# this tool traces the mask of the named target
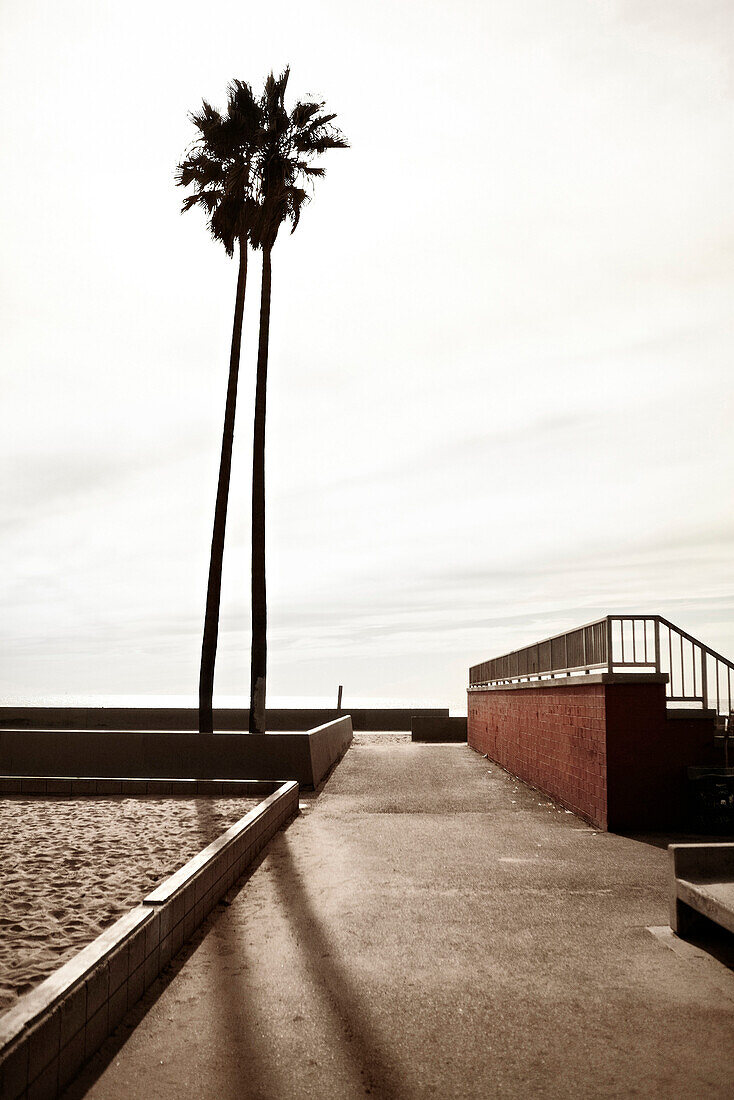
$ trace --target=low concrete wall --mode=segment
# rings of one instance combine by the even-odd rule
[[[413,741],[438,743],[445,742],[467,742],[467,719],[462,717],[421,717],[416,716],[412,718],[411,729],[411,737]]]
[[[708,762],[713,751],[713,722],[710,715],[691,712],[689,717],[666,717],[665,675],[594,674],[521,683],[468,691],[468,741],[471,746],[599,828],[631,831],[686,827],[686,766]]]
[[[316,787],[325,777],[333,766],[344,754],[353,740],[353,729],[351,717],[345,716],[326,723],[307,732],[310,755],[310,767],[311,781],[309,786]]]
[[[298,812],[298,784],[289,781],[241,819],[56,972],[23,997],[0,1020],[0,1097],[4,1100],[32,1097],[57,1097],[137,1001],[276,832]]]
[[[28,707],[0,706],[0,728],[25,729],[66,729],[71,730],[94,729],[145,731],[150,730],[161,731],[165,730],[194,731],[198,729],[198,711],[194,708],[173,708],[157,707],[135,708],[95,707]],[[448,717],[449,708],[362,708],[338,711],[334,709],[279,709],[266,711],[266,726],[269,732],[306,731],[350,714],[354,731],[410,730],[413,716]],[[214,709],[214,725],[218,732],[247,732],[249,711],[245,709]]]
[[[307,787],[315,787],[346,750],[352,739],[351,716],[345,716],[305,732],[256,735],[230,733],[206,734],[172,731],[82,730],[0,730],[0,773],[10,776],[193,779],[292,779]]]

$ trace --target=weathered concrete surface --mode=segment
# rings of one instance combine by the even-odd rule
[[[123,1027],[69,1094],[106,1100],[145,1098],[348,1098],[632,1097],[729,1097],[734,1094],[734,975],[713,958],[683,958],[646,930],[667,923],[667,852],[649,843],[595,831],[464,747],[408,743],[361,744],[359,738],[303,815],[272,842],[263,861],[229,907],[214,913],[186,960],[149,1001],[149,1010],[132,1033]]]

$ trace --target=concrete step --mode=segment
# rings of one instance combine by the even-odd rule
[[[666,718],[672,720],[707,721],[712,723],[716,720],[717,713],[714,708],[701,709],[678,707],[666,707]]]

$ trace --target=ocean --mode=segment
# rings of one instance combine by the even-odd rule
[[[55,707],[196,707],[199,699],[194,695],[90,694],[77,693],[59,694],[37,694],[5,693],[0,696],[0,706]],[[342,710],[370,708],[445,708],[450,705],[446,699],[349,696],[345,693],[342,698]],[[330,696],[267,696],[267,709],[309,709],[336,708],[337,698],[335,693]],[[246,708],[249,704],[249,697],[241,695],[221,695],[214,698],[214,708]],[[461,715],[466,712],[451,707],[451,715]]]

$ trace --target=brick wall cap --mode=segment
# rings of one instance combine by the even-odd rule
[[[552,689],[604,684],[642,684],[655,683],[666,684],[669,678],[667,673],[613,673],[603,672],[584,675],[560,676],[550,679],[545,679],[486,685],[471,686],[467,688],[468,693],[528,689]]]

